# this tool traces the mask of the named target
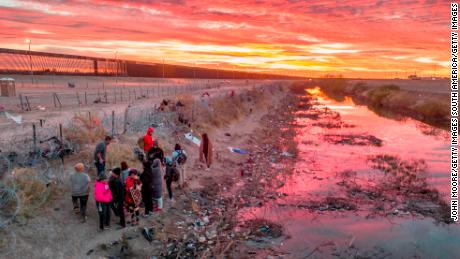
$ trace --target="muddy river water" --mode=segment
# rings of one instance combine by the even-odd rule
[[[277,250],[286,252],[287,258],[315,258],[354,257],[365,258],[460,258],[460,225],[440,223],[432,217],[419,215],[390,206],[391,210],[379,215],[372,214],[373,206],[361,205],[355,210],[336,210],[320,209],[313,211],[299,205],[308,200],[319,200],[329,197],[345,197],[346,193],[341,183],[343,181],[342,172],[353,172],[353,182],[364,183],[374,182],[384,173],[372,167],[368,157],[384,154],[397,157],[402,161],[424,161],[427,186],[440,192],[440,199],[448,201],[450,181],[449,145],[448,132],[440,130],[411,119],[397,120],[379,116],[365,106],[356,105],[348,98],[341,102],[333,100],[316,88],[308,92],[316,100],[314,107],[340,114],[340,127],[336,120],[316,118],[299,114],[296,120],[297,141],[299,153],[295,168],[300,172],[286,178],[285,183],[277,192],[285,194],[279,198],[258,208],[247,208],[239,212],[242,218],[264,218],[280,224],[284,227],[284,238],[269,241]],[[382,141],[376,145],[368,143],[354,145],[347,142],[338,143],[333,137],[342,135],[363,136],[373,136]]]

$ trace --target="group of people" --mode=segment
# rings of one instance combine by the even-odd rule
[[[155,212],[161,212],[163,208],[163,181],[165,181],[170,204],[174,203],[172,186],[173,182],[178,182],[179,186],[184,186],[186,182],[185,165],[188,156],[179,143],[175,144],[174,150],[170,156],[165,156],[163,150],[158,146],[158,142],[153,138],[154,128],[149,128],[142,138],[143,152],[138,157],[142,164],[142,171],[132,168],[124,161],[120,162],[120,167],[111,168],[109,177],[106,176],[106,158],[107,148],[113,139],[107,135],[104,140],[96,145],[94,156],[94,162],[97,173],[96,180],[94,184],[94,197],[99,216],[99,230],[109,229],[111,210],[119,219],[119,224],[122,229],[128,224],[135,225],[139,223],[141,205],[144,209],[143,217],[149,217]],[[75,171],[70,177],[72,193],[73,209],[82,217],[82,221],[86,223],[87,217],[86,210],[90,189],[91,180],[82,163],[78,163],[74,167]],[[206,164],[206,171],[210,168],[212,161],[212,146],[207,134],[203,134],[199,150],[200,154],[200,161]],[[129,218],[125,220],[125,213],[129,214]]]

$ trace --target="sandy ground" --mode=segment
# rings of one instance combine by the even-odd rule
[[[11,227],[17,238],[17,242],[8,258],[99,258],[112,252],[108,247],[116,247],[122,237],[128,238],[132,254],[128,257],[147,258],[147,255],[158,254],[160,243],[149,244],[140,234],[139,227],[128,227],[124,229],[117,229],[116,220],[112,214],[112,230],[102,232],[98,231],[98,218],[93,198],[91,193],[88,205],[88,220],[85,224],[80,223],[80,219],[73,213],[70,195],[67,189],[30,219],[17,222]],[[225,127],[216,129],[210,134],[215,148],[215,161],[210,171],[204,171],[197,158],[197,146],[188,142],[182,143],[189,155],[187,172],[188,178],[188,187],[180,190],[174,187],[176,203],[170,204],[165,198],[165,210],[161,213],[147,219],[141,218],[141,226],[152,226],[168,228],[168,224],[173,224],[185,220],[194,220],[192,213],[194,209],[190,207],[191,197],[197,195],[202,190],[217,182],[223,183],[228,179],[235,179],[239,177],[240,173],[238,165],[241,165],[245,157],[228,151],[229,146],[244,148],[250,148],[249,144],[260,129],[259,121],[263,115],[267,114],[269,107],[276,107],[283,95],[276,95],[267,100],[269,106],[249,112],[239,120]],[[67,161],[66,168],[66,174],[70,174],[72,164],[77,161],[79,157],[75,156]],[[137,136],[123,136],[120,141],[137,139]],[[163,234],[168,235],[167,231]]]

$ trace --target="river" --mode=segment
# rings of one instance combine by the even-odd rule
[[[307,206],[298,206],[308,201],[324,200],[329,197],[350,197],[348,189],[343,186],[352,181],[355,186],[364,186],[369,189],[385,186],[387,179],[382,171],[375,168],[374,164],[369,158],[381,155],[397,158],[400,163],[406,165],[403,161],[418,161],[409,165],[420,166],[425,176],[422,181],[424,186],[439,191],[439,200],[448,202],[450,182],[450,149],[448,132],[438,129],[408,118],[398,120],[380,116],[364,106],[357,105],[349,98],[339,102],[327,97],[319,88],[307,90],[315,100],[313,108],[341,115],[316,118],[299,111],[296,122],[298,156],[295,167],[299,173],[286,177],[284,186],[277,190],[282,195],[277,199],[260,207],[242,209],[239,213],[241,219],[264,218],[280,224],[284,227],[284,237],[271,240],[271,246],[286,253],[287,258],[332,258],[336,257],[383,258],[460,258],[460,224],[445,224],[432,217],[418,214],[408,210],[406,206],[414,202],[399,195],[393,199],[383,198],[356,198],[354,202],[358,208],[354,210],[321,208],[314,210]],[[373,136],[371,138],[355,139],[351,141],[365,141],[361,144],[340,138],[343,136]],[[375,200],[380,200],[384,212],[376,213]],[[427,201],[426,206],[434,206],[436,211],[437,205]],[[380,145],[373,137],[382,141]]]

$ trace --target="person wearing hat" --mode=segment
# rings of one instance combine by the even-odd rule
[[[72,199],[73,205],[73,209],[76,213],[81,215],[83,222],[86,222],[87,218],[86,213],[87,203],[90,190],[90,183],[91,181],[89,175],[85,171],[85,167],[83,163],[78,163],[74,166],[75,172],[70,176]]]
[[[146,134],[145,134],[143,139],[144,141],[144,151],[147,152],[152,148],[156,146],[156,142],[154,138],[153,139],[154,129],[151,127],[150,126],[147,130]]]
[[[117,168],[112,169],[112,174],[109,180],[109,186],[112,193],[112,198],[111,207],[115,215],[119,217],[120,219],[119,225],[123,228],[126,226],[125,221],[124,210],[123,206],[124,196],[124,187],[121,181],[121,170],[119,167],[115,167]]]

